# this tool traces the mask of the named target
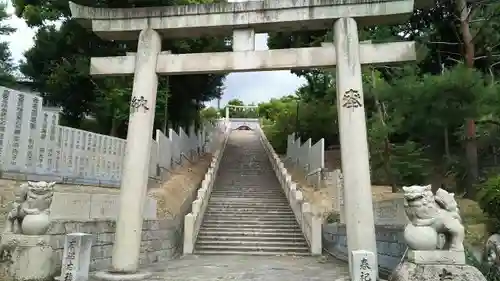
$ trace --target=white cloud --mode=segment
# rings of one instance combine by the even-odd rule
[[[227,76],[225,83],[225,87],[224,94],[221,101],[221,106],[223,106],[230,100],[236,98],[248,103],[256,103],[266,101],[272,98],[276,98],[294,93],[296,89],[306,82],[305,80],[294,75],[287,71],[271,71],[265,72],[232,73]],[[15,61],[24,60],[24,53],[34,45],[33,40],[36,30],[27,26],[24,20],[13,15],[5,22],[16,29],[16,32],[1,39],[9,42],[11,52]],[[267,50],[267,34],[256,34],[256,50]],[[8,9],[12,13],[12,6],[9,0]],[[216,100],[211,105],[217,105]]]
[[[36,30],[28,27],[23,19],[19,18],[13,15],[9,19],[4,23],[16,29],[16,31],[8,36],[2,36],[1,40],[9,42],[10,49],[13,57],[16,62],[24,58],[24,52],[31,48],[33,45],[33,39],[35,35]],[[13,14],[13,8],[10,1],[9,1],[7,5],[7,12],[10,14]]]
[[[305,79],[300,78],[288,71],[269,71],[265,72],[230,73],[226,78],[224,94],[221,100],[221,106],[224,106],[230,99],[241,99],[245,104],[252,103],[257,103],[266,101],[272,98],[277,98],[294,93],[300,86],[306,83]],[[268,50],[267,42],[268,34],[257,34],[255,42],[255,50]],[[217,100],[210,103],[213,107],[217,105]]]

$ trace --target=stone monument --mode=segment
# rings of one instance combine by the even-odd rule
[[[1,236],[0,247],[0,252],[1,262],[6,265],[9,276],[14,280],[31,281],[40,281],[51,280],[53,267],[53,256],[54,252],[50,244],[50,235],[45,235],[50,225],[49,211],[54,191],[55,182],[49,183],[42,181],[40,182],[30,182],[21,185],[19,189],[15,191],[15,198],[11,209],[7,215],[7,220],[4,232]]]
[[[405,201],[404,205],[409,221],[404,231],[404,238],[408,248],[406,260],[395,269],[389,279],[393,281],[434,280],[466,281],[486,280],[479,270],[472,266],[466,265],[465,260],[465,253],[463,243],[465,230],[461,220],[458,206],[453,193],[449,193],[443,189],[438,189],[434,195],[431,189],[431,185],[423,186],[414,185],[403,187]]]
[[[66,235],[65,244],[62,263],[61,276],[55,278],[56,281],[87,281],[89,278],[89,272],[91,255],[92,241],[92,234],[84,233],[71,233]]]

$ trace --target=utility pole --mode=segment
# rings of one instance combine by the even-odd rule
[[[166,88],[165,106],[164,111],[164,117],[163,132],[165,136],[168,136],[168,100],[170,92],[169,81],[168,75],[166,78],[167,83]]]
[[[296,113],[295,128],[295,132],[298,136],[299,132],[299,111],[300,103],[300,99],[301,98],[297,99],[296,109]]]

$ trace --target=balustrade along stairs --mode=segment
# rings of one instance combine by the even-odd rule
[[[218,169],[215,180],[197,237],[193,254],[239,254],[262,255],[310,255],[309,246],[275,174],[268,156],[259,136],[260,128],[256,130],[231,130]]]

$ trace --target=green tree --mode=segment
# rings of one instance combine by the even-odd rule
[[[201,118],[202,122],[208,122],[213,124],[219,117],[220,119],[220,113],[216,108],[212,107],[207,107],[200,111]]]
[[[126,135],[126,122],[123,110],[118,113],[108,110],[118,102],[123,103],[117,108],[126,108],[130,97],[130,79],[119,79],[109,85],[108,79],[94,79],[89,76],[89,57],[112,56],[123,55],[128,51],[136,52],[137,42],[116,42],[104,41],[71,19],[67,0],[30,2],[14,1],[17,15],[23,17],[30,26],[38,28],[34,47],[26,52],[26,63],[21,66],[22,73],[33,81],[34,88],[43,94],[49,103],[63,107],[63,118],[66,124],[79,128],[83,116],[92,115],[99,119],[97,123],[105,127],[95,130],[111,132],[117,131],[120,136]],[[157,109],[162,113],[156,116],[155,128],[164,128],[165,116],[172,127],[189,126],[199,117],[198,111],[202,103],[221,96],[224,75],[205,74],[181,75],[169,77],[160,77]],[[161,48],[177,53],[185,53],[229,50],[223,38],[208,37],[186,40],[164,40]],[[203,3],[212,1],[163,1],[159,0],[143,1],[121,1],[108,0],[104,1],[90,1],[78,2],[84,5],[106,7],[139,7],[184,4],[196,2]],[[50,22],[54,20],[62,20],[60,29],[55,28]],[[102,105],[103,101],[112,103],[107,105]]]
[[[12,85],[15,81],[14,75],[13,74],[15,70],[15,66],[9,48],[8,42],[0,42],[0,85],[8,86]],[[0,3],[0,35],[5,36],[9,35],[15,31],[15,29],[5,24],[5,20],[10,16],[6,12],[6,3]]]

